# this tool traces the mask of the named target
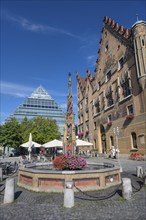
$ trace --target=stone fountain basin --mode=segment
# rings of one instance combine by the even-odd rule
[[[36,163],[35,165],[33,164],[25,165],[25,167],[20,167],[18,171],[18,181],[17,185],[21,187],[23,187],[29,190],[40,192],[63,192],[64,190],[65,182],[69,182],[72,181],[74,186],[78,186],[77,187],[83,191],[87,191],[103,189],[111,186],[120,184],[121,182],[120,168],[113,165],[114,164],[106,163],[88,163],[86,168],[82,170],[78,170],[70,171],[67,170],[63,171],[54,170],[52,166],[52,163]],[[74,191],[78,190],[74,187]]]

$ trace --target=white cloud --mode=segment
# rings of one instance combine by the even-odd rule
[[[87,58],[88,65],[92,66],[91,67],[95,66],[97,57],[96,55],[89,55]]]
[[[77,38],[81,40],[83,39],[81,37],[70,32],[66,30],[61,29],[56,27],[53,27],[49,25],[39,24],[37,24],[23,17],[19,16],[17,16],[7,11],[2,11],[1,16],[2,18],[7,20],[8,21],[12,22],[18,25],[22,28],[27,31],[43,33],[52,34],[52,33],[55,34],[62,34],[75,38]]]
[[[25,86],[18,84],[7,82],[2,81],[1,84],[1,94],[8,95],[12,96],[17,97],[23,98],[29,95],[34,89],[35,88]]]
[[[19,84],[8,82],[1,81],[1,94],[8,95],[16,97],[24,98],[30,95],[36,88],[25,86]],[[51,97],[56,97],[55,99],[55,101],[57,97],[62,97],[64,98],[65,96],[67,101],[67,93],[64,93],[60,91],[54,90],[56,91],[52,90],[47,90],[49,95],[53,96]],[[73,97],[77,96],[75,95],[77,94],[73,94]],[[45,87],[44,89],[46,89]]]

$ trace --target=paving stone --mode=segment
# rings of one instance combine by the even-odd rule
[[[16,186],[15,191],[15,201],[10,204],[3,204],[3,193],[0,194],[0,219],[7,220],[11,219],[12,220],[51,220],[99,220],[97,219],[104,220],[144,220],[146,217],[146,209],[145,205],[146,197],[146,187],[142,187],[142,180],[136,177],[136,166],[140,166],[145,167],[145,161],[131,161],[126,158],[122,158],[121,162],[123,169],[122,177],[132,178],[131,179],[133,187],[133,194],[132,199],[128,201],[123,199],[121,196],[121,185],[115,195],[109,198],[104,200],[100,200],[94,199],[90,196],[99,197],[105,197],[110,194],[115,190],[117,186],[112,187],[105,190],[96,191],[92,192],[87,192],[90,197],[83,194],[79,192],[75,193],[75,207],[67,209],[63,207],[63,200],[64,196],[63,193],[40,193],[32,192],[22,188]],[[100,158],[93,158],[89,161],[95,162],[99,161],[100,162],[104,162],[108,159]],[[118,160],[112,161],[109,162],[116,164]],[[0,183],[0,188],[3,187],[3,182]],[[17,179],[17,175],[15,178]]]

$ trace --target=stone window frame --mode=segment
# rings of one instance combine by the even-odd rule
[[[105,45],[105,53],[108,53],[109,49],[108,41]]]
[[[111,79],[112,75],[112,71],[110,69],[106,74],[106,78],[105,82],[107,82]]]
[[[131,95],[132,94],[131,81],[130,77],[129,76],[129,72],[128,71],[124,71],[126,72],[122,75],[124,76],[121,76],[120,83],[121,88],[122,86],[122,92],[123,98],[125,98]]]
[[[92,107],[92,114],[94,117],[94,106],[95,108],[94,103],[94,98],[91,103]]]
[[[107,90],[105,95],[107,100],[107,108],[112,106],[114,103],[113,94],[112,85],[110,85]]]
[[[124,56],[122,56],[118,61],[118,71],[119,71],[123,68],[124,64]]]
[[[98,129],[97,128],[97,123],[98,122],[94,121],[94,130]]]
[[[112,115],[110,113],[107,117],[107,122],[111,122],[112,120]]]
[[[100,103],[100,98],[98,97],[96,101],[94,107],[95,105],[95,114],[97,114],[101,112]]]
[[[137,140],[137,135],[135,131],[132,131],[131,134],[131,149],[134,149],[132,150],[137,149],[138,149]]]
[[[121,97],[120,96],[120,86],[119,77],[117,77],[117,78],[112,84],[113,92],[114,96],[113,94],[113,99],[114,103],[115,103],[119,102]]]
[[[97,91],[99,91],[101,87],[101,81],[99,81],[97,85]]]
[[[101,108],[100,109],[101,111],[105,110],[106,106],[105,94],[105,90],[103,90],[99,95],[100,104]]]
[[[127,106],[127,115],[132,114],[134,114],[134,108],[133,104],[131,104]]]

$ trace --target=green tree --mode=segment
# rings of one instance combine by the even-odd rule
[[[28,120],[26,116],[21,123],[20,126],[20,131],[22,139],[21,144],[28,141],[29,137],[29,134],[32,132],[33,122],[32,120]]]
[[[43,144],[54,139],[60,139],[61,135],[59,131],[59,129],[56,123],[56,121],[48,118],[47,119],[40,117],[36,117],[38,118],[34,118],[33,121],[32,129],[31,133],[32,133],[33,140],[41,144]]]
[[[15,118],[11,118],[10,121],[6,122],[5,124],[1,125],[0,130],[0,141],[2,146],[5,147],[6,147],[6,146],[15,148],[19,147],[19,146],[21,142],[20,123],[19,125],[19,123]]]
[[[50,141],[54,139],[60,139],[61,137],[61,135],[59,131],[58,125],[57,125],[55,120],[52,120],[48,118],[47,119],[40,117],[36,117],[38,118],[34,118],[31,120],[29,120],[26,118],[20,123],[14,118],[2,125],[0,125],[0,145],[4,147],[10,147],[19,148],[20,145],[29,140],[29,134],[32,133],[32,137],[33,141],[43,144]]]

